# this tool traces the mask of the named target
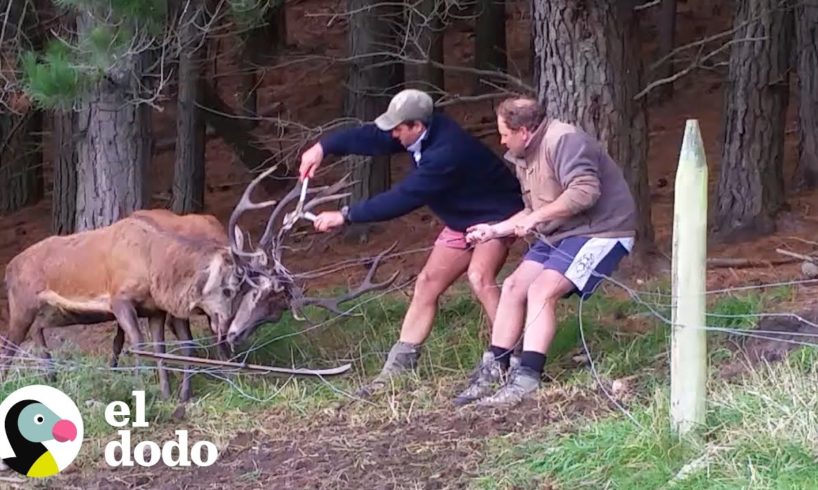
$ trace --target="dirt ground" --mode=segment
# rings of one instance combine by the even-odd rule
[[[592,391],[545,389],[537,399],[526,401],[511,414],[501,411],[482,411],[470,407],[455,411],[449,407],[385,420],[381,417],[370,418],[355,405],[341,407],[293,425],[292,413],[273,412],[261,422],[259,430],[237,434],[215,465],[195,471],[165,469],[154,471],[100,468],[93,477],[70,477],[61,481],[62,488],[92,489],[125,488],[177,489],[190,488],[363,488],[383,489],[400,488],[464,488],[468,479],[480,476],[478,466],[487,449],[485,439],[496,436],[513,438],[541,430],[545,425],[568,424],[576,417],[591,417],[615,408],[613,404]],[[532,481],[532,488],[549,488]]]
[[[73,482],[80,488],[110,488],[124,486],[151,488],[185,488],[189,486],[256,488],[263,482],[279,488],[371,487],[459,487],[457,482],[474,471],[483,438],[555,421],[569,413],[573,416],[607,409],[592,395],[551,393],[540,398],[539,405],[512,417],[492,418],[488,424],[475,414],[451,414],[445,410],[424,414],[421,423],[394,420],[361,427],[349,412],[336,412],[294,426],[286,413],[270,413],[257,432],[238,435],[216,467],[178,474],[170,471],[100,473],[89,480]],[[717,179],[721,137],[722,81],[713,73],[697,73],[678,82],[672,101],[650,106],[649,173],[653,223],[661,252],[670,257],[674,177],[686,119],[698,118],[706,147],[712,191]],[[783,258],[775,248],[810,254],[817,246],[809,242],[818,228],[818,192],[787,196],[788,210],[781,214],[776,234],[736,244],[709,243],[710,258],[750,259],[759,263],[749,268],[713,268],[707,276],[710,289],[801,279],[800,263],[776,265],[763,263]],[[281,101],[287,113],[280,115],[314,127],[340,115],[342,91],[338,89],[344,68],[298,64],[265,73],[259,92],[259,107],[264,108]],[[301,244],[317,242],[310,251],[287,254],[287,264],[294,272],[305,272],[352,258],[370,257],[398,240],[398,252],[428,247],[441,226],[427,209],[422,209],[400,219],[375,226],[367,244],[350,243],[340,239],[304,234]],[[332,12],[340,7],[330,0],[305,0],[288,7],[289,43],[293,52],[341,55],[344,44],[344,25],[314,14]],[[211,137],[207,146],[207,211],[225,222],[250,176],[222,141]],[[5,265],[17,252],[50,234],[50,200],[0,219],[0,265]],[[710,3],[691,0],[681,4],[679,43],[717,32],[729,19],[723,15],[708,20]],[[104,326],[63,328],[48,333],[49,344],[71,342],[85,350],[108,353],[113,330]],[[518,2],[509,3],[508,45],[516,66],[525,67],[528,54],[527,7]],[[165,206],[175,157],[171,150],[156,155],[153,163],[154,207]],[[459,27],[446,36],[446,62],[467,63],[472,51],[470,33]],[[470,103],[453,107],[449,112],[466,126],[493,121],[491,103]],[[418,272],[427,253],[418,252],[389,259],[381,276],[400,267],[410,274]],[[219,89],[228,101],[237,88],[237,78],[229,73],[230,59],[220,59]],[[173,107],[170,103],[164,112],[154,114],[157,138],[173,136]],[[650,278],[641,264],[631,261],[621,270],[622,280],[633,287]],[[363,266],[311,282],[314,287],[342,284],[363,274]],[[785,176],[791,176],[795,154],[794,113],[791,105],[788,127]],[[269,125],[262,124],[257,131],[273,149],[278,141]],[[398,158],[393,168],[393,181],[399,180],[406,168],[406,159]],[[449,91],[466,87],[464,81],[452,75],[447,80]],[[483,139],[500,153],[497,135],[491,134]],[[0,295],[0,324],[5,325],[5,297]],[[264,221],[247,221],[247,225],[257,234]],[[523,250],[519,244],[508,261],[514,263]]]

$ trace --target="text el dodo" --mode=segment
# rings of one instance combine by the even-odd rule
[[[104,453],[106,463],[111,467],[137,465],[148,467],[155,465],[160,459],[167,466],[188,466],[192,464],[203,467],[212,465],[218,457],[217,447],[210,441],[199,441],[190,446],[187,429],[175,430],[176,440],[165,441],[161,447],[158,443],[148,440],[142,441],[132,448],[131,443],[131,429],[119,429],[118,433],[121,439],[111,441],[106,445]],[[125,427],[131,420],[130,407],[124,402],[120,401],[114,401],[107,405],[105,412],[105,419],[108,424],[116,428]],[[134,420],[131,424],[131,428],[146,428],[150,425],[145,421],[145,391],[132,391],[135,402]]]

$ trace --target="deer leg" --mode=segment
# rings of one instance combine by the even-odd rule
[[[183,355],[190,357],[193,356],[194,345],[192,341],[192,334],[190,328],[190,323],[189,319],[178,318],[168,315],[168,318],[172,323],[174,334],[178,340],[183,341]],[[192,376],[189,365],[184,365],[184,371],[180,397],[182,402],[187,402],[191,396],[191,387],[190,380]]]
[[[165,319],[166,315],[162,314],[154,314],[149,317],[149,323],[152,337],[154,344],[154,350],[157,354],[161,354],[165,353],[165,340],[164,336],[165,326]],[[162,360],[158,358],[157,363],[160,385],[161,394],[164,400],[170,398],[170,386],[167,371]]]
[[[120,298],[114,298],[111,302],[111,308],[120,328],[124,329],[132,349],[142,349],[144,342],[144,337],[140,329],[136,310],[132,302],[126,299]]]
[[[118,359],[123,347],[125,339],[125,333],[117,321],[116,324],[116,333],[113,341],[112,350],[112,356],[110,362],[110,367],[115,369],[118,365]]]
[[[46,368],[46,379],[53,384],[56,380],[56,373],[52,364],[52,357],[48,349],[45,338],[44,331],[45,326],[43,321],[39,318],[33,323],[34,333],[33,337],[36,343],[42,351],[41,357]]]
[[[116,297],[111,300],[111,309],[120,327],[123,328],[130,344],[131,349],[141,349],[144,343],[144,337],[139,327],[139,322],[135,307],[131,301],[120,297]],[[138,372],[140,368],[139,356],[135,356],[134,368]]]
[[[35,312],[26,312],[22,314],[16,312],[10,308],[10,319],[9,328],[5,337],[2,337],[3,343],[2,354],[0,354],[0,372],[5,372],[18,352],[35,319]]]

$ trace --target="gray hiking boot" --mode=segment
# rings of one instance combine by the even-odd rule
[[[416,370],[420,353],[420,345],[399,341],[394,344],[389,353],[386,361],[380,373],[373,381],[359,389],[355,394],[359,397],[369,397],[383,390],[392,378]]]
[[[540,378],[536,372],[526,367],[519,366],[510,371],[507,383],[494,394],[478,401],[477,405],[483,407],[512,407],[518,404],[529,395],[535,392],[540,387]]]
[[[504,373],[500,362],[495,360],[494,354],[490,351],[484,352],[480,363],[470,377],[470,384],[455,398],[454,403],[457,406],[465,405],[483,397],[487,396],[503,382]]]

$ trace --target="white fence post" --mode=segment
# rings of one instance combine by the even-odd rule
[[[698,120],[688,119],[686,125],[675,181],[672,274],[671,402],[672,429],[680,436],[687,434],[690,430],[704,424],[707,373],[706,322],[705,316],[708,171]]]

